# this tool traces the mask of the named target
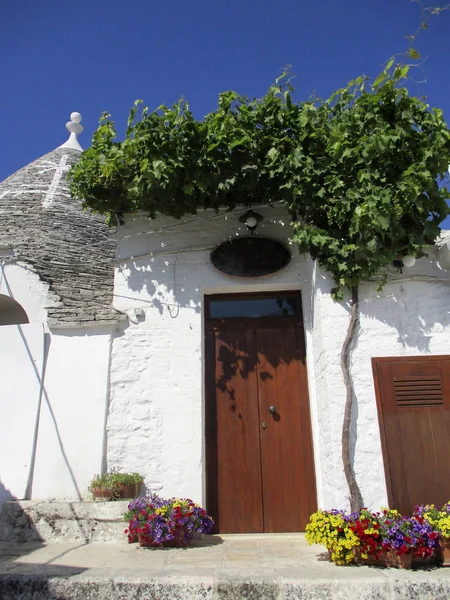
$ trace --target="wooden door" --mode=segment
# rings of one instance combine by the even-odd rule
[[[372,358],[386,478],[390,506],[405,514],[410,514],[416,505],[427,503],[442,504],[450,500],[450,356],[424,356],[418,357]]]
[[[207,400],[206,420],[207,458],[207,507],[216,520],[220,533],[302,531],[316,507],[315,480],[300,294],[288,292],[284,295],[264,294],[241,296],[213,296],[208,298],[206,305],[206,354]]]

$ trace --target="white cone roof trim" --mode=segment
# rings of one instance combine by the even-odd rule
[[[68,148],[80,151],[82,153],[83,149],[79,143],[77,137],[78,134],[81,134],[84,128],[81,124],[82,117],[80,113],[76,112],[72,112],[70,115],[70,121],[66,123],[66,127],[70,133],[69,139],[63,144],[58,148]]]

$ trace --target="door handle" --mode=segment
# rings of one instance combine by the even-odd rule
[[[277,414],[277,411],[276,406],[273,405],[269,407],[269,412],[273,415]]]

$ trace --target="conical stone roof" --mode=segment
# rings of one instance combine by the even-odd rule
[[[45,282],[49,284],[52,300],[47,310],[49,327],[68,327],[109,323],[120,320],[123,315],[112,309],[115,248],[115,230],[108,227],[103,217],[82,210],[81,202],[71,198],[66,177],[67,170],[79,159],[81,152],[72,144],[67,144],[43,156],[15,173],[0,183],[0,221],[2,225],[1,242],[13,248],[16,260],[27,265]]]

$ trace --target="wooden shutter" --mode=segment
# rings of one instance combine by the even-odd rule
[[[450,356],[422,356],[420,357],[403,357],[373,358],[372,360],[383,454],[389,501],[391,506],[407,514],[411,512],[416,504],[429,503],[441,504],[450,500]]]

